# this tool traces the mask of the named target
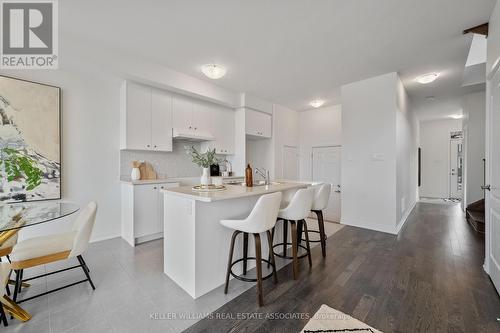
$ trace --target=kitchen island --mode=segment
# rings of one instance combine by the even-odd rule
[[[224,283],[231,237],[233,231],[220,225],[220,220],[227,219],[241,219],[246,218],[261,195],[276,192],[283,192],[285,197],[299,189],[307,187],[304,183],[282,182],[268,185],[249,187],[238,185],[226,185],[227,190],[212,192],[194,192],[191,186],[172,188],[162,190],[164,197],[164,273],[174,281],[194,298],[199,297]],[[242,238],[238,237],[234,258],[242,257]],[[249,237],[248,256],[254,256],[254,250],[253,237]],[[263,257],[267,257],[268,251],[267,242],[262,242],[262,249]],[[277,227],[275,239],[281,240],[281,222]],[[255,267],[255,263],[249,260],[249,268]],[[234,270],[239,273],[239,267]]]

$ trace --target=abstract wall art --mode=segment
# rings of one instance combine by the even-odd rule
[[[0,77],[0,203],[57,199],[61,199],[61,153],[60,108],[60,88],[48,85],[2,76]]]

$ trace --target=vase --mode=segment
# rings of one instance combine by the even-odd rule
[[[203,168],[203,172],[200,181],[201,181],[201,185],[210,185],[211,183],[210,169],[208,168]]]
[[[132,167],[131,178],[133,181],[140,180],[141,176],[140,169],[136,167],[134,167],[133,169]]]

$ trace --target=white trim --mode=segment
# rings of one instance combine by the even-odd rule
[[[396,227],[396,234],[400,234],[399,233],[408,220],[409,217],[412,212],[416,206],[417,202],[414,202],[408,210],[407,208],[407,210],[398,223]]]

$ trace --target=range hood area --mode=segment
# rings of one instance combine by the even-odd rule
[[[184,128],[173,128],[173,131],[172,136],[174,140],[184,140],[197,142],[206,141],[211,141],[215,140],[215,138],[211,133],[204,131],[190,129]]]

